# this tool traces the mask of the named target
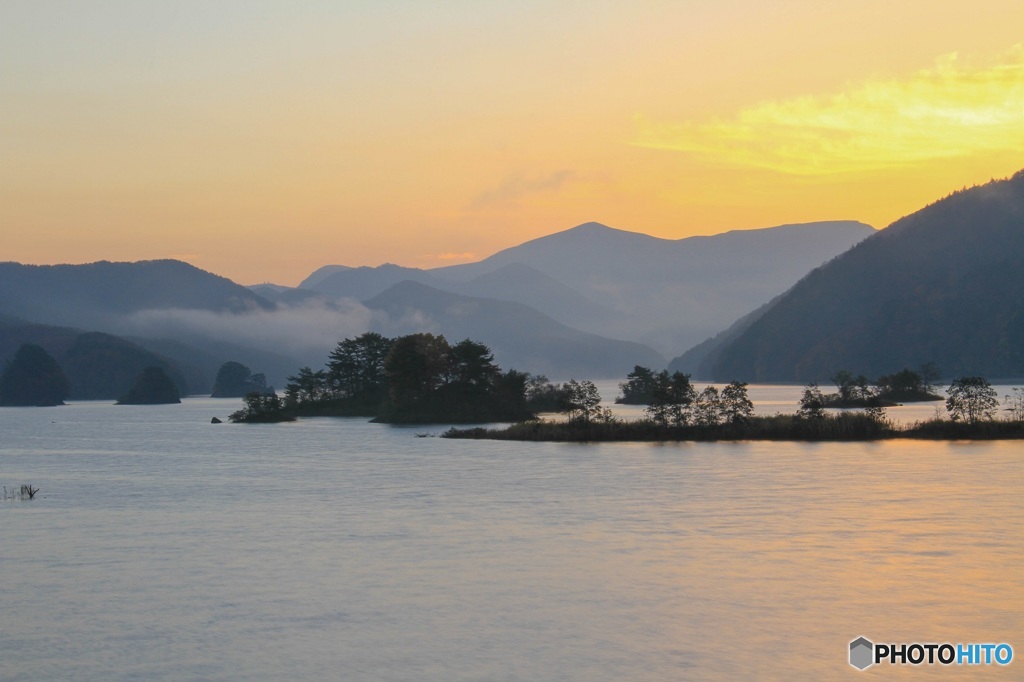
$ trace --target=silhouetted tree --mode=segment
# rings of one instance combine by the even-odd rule
[[[387,396],[388,374],[385,364],[394,341],[375,332],[367,332],[357,337],[341,341],[331,353],[327,365],[327,378],[329,387],[335,398],[344,398],[363,403],[378,403]]]
[[[435,336],[429,333],[420,333],[405,336],[395,340],[391,347],[384,364],[389,383],[390,400],[399,409],[406,409],[422,401],[448,380],[448,372],[450,347],[444,336]]]
[[[651,420],[663,426],[685,426],[690,420],[692,406],[697,397],[696,391],[690,382],[690,376],[677,371],[670,375],[664,370],[654,376],[654,387],[651,400],[645,412]]]
[[[946,407],[951,417],[955,421],[963,420],[967,423],[972,424],[985,420],[993,419],[998,405],[997,392],[984,377],[962,377],[953,381],[947,391]]]
[[[748,383],[733,381],[721,391],[721,405],[722,415],[727,422],[738,423],[747,420],[753,415],[754,407],[747,390]]]
[[[698,394],[693,407],[693,416],[697,424],[704,426],[716,426],[720,423],[721,417],[722,405],[720,395],[717,388],[709,385],[702,391]]]
[[[811,383],[806,386],[800,400],[797,415],[803,419],[816,420],[824,419],[825,415],[825,399],[816,383]]]
[[[465,399],[483,399],[490,391],[501,374],[501,370],[494,362],[493,353],[485,344],[466,339],[450,347],[448,354],[448,382]]]
[[[501,415],[501,419],[528,419],[531,415],[531,410],[526,397],[526,388],[529,375],[515,370],[510,370],[500,374],[494,379],[489,400],[494,407],[494,412]]]
[[[550,382],[545,375],[532,375],[526,374],[525,394],[527,403],[530,410],[536,412],[562,412],[568,410],[566,392],[563,385]]]
[[[286,411],[282,402],[276,393],[252,392],[244,396],[244,408],[229,415],[229,419],[233,422],[256,423],[268,423],[286,421],[294,421],[295,418]]]
[[[651,369],[635,364],[633,371],[627,374],[627,381],[619,384],[619,388],[623,395],[615,400],[619,403],[635,405],[646,405],[651,404],[657,385],[657,376]]]
[[[308,365],[299,369],[298,375],[288,377],[289,382],[286,386],[284,404],[289,407],[294,407],[306,403],[315,403],[329,399],[331,395],[328,386],[327,373],[323,370],[313,371]]]
[[[57,362],[40,346],[32,344],[23,344],[8,363],[0,377],[0,405],[11,406],[47,406],[62,405],[69,392],[69,381]]]
[[[906,368],[893,374],[879,377],[877,383],[882,399],[894,401],[905,402],[939,397],[932,388],[931,378],[926,378],[924,374]],[[930,368],[926,364],[921,370],[928,373],[929,377],[936,377],[937,373],[932,362]]]
[[[608,418],[611,414],[600,407],[601,399],[598,389],[593,382],[586,380],[579,382],[572,378],[565,386],[570,421],[577,421],[586,424]]]

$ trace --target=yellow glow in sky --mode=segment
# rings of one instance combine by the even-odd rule
[[[934,68],[913,73],[902,79],[870,80],[834,94],[762,102],[743,109],[730,119],[662,125],[641,121],[637,142],[640,146],[695,154],[709,164],[746,168],[761,168],[788,174],[808,176],[868,172],[921,165],[932,161],[997,154],[1005,150],[1024,150],[1024,48],[1017,46],[993,64],[978,66],[963,63],[955,52],[940,58]]]
[[[10,0],[0,23],[0,260],[43,263],[176,257],[244,283],[295,284],[323,264],[439,266],[470,260],[589,220],[668,238],[817,220],[856,219],[881,227],[959,188],[1012,174],[1024,166],[1024,4],[1018,0],[821,2],[817,0],[571,1],[431,2],[229,0],[140,3],[123,0],[71,3]]]

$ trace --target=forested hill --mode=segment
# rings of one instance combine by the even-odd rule
[[[157,260],[131,263],[103,261],[84,265],[26,265],[10,262],[0,263],[0,312],[35,322],[92,328],[103,327],[99,322],[109,316],[127,314],[146,309],[176,308],[234,312],[255,308],[270,309],[272,305],[246,288],[229,280],[177,260]]]
[[[992,377],[1024,377],[1024,170],[1011,178],[960,191],[896,222],[806,276],[720,352],[713,375],[721,381],[736,378],[749,381],[822,381],[841,368],[873,376],[934,361],[945,376],[977,374]]]

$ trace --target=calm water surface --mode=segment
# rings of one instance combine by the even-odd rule
[[[287,425],[210,425],[239,406],[239,401],[191,399],[179,406],[133,407],[85,402],[58,408],[0,409],[0,484],[40,486],[36,500],[0,502],[0,680],[682,680],[1024,677],[1024,469],[1021,443],[938,443],[911,441],[845,444],[743,443],[581,445],[455,441],[416,437],[439,429],[386,427],[355,419],[311,419]],[[876,641],[1009,642],[1018,657],[1008,668],[852,669],[846,662],[848,642],[861,634]]]

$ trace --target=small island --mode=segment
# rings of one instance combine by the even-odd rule
[[[116,405],[148,405],[175,404],[181,402],[178,388],[162,368],[153,366],[144,369],[138,376],[129,391],[117,401]]]
[[[245,408],[228,416],[232,422],[255,423],[287,421],[306,416],[364,416],[381,423],[409,424],[514,422],[533,418],[538,409],[551,401],[551,391],[546,379],[513,370],[504,371],[495,363],[493,354],[486,345],[467,339],[451,345],[443,336],[421,333],[391,339],[374,332],[341,341],[330,355],[324,369],[301,368],[297,375],[290,377],[283,399],[272,392],[251,392],[245,398]]]
[[[863,410],[832,409],[814,384],[805,387],[799,410],[795,414],[763,416],[752,415],[752,405],[746,395],[746,384],[734,382],[720,391],[711,385],[698,394],[689,383],[689,377],[678,372],[671,376],[664,372],[652,375],[654,388],[644,419],[629,421],[616,419],[596,402],[574,403],[565,421],[531,420],[496,429],[474,428],[451,428],[441,436],[446,438],[560,442],[772,440],[812,441],[864,441],[901,438],[954,440],[983,439],[1024,439],[1024,389],[1014,388],[1012,394],[1005,396],[1005,417],[997,418],[999,402],[995,389],[983,377],[963,377],[952,382],[947,390],[946,407],[950,418],[936,418],[905,426],[896,425],[886,417],[884,404],[869,401]]]
[[[896,425],[885,416],[892,397],[942,400],[924,374],[906,370],[883,377],[874,384],[843,370],[834,377],[840,392],[825,396],[815,383],[806,386],[796,414],[756,415],[745,382],[733,381],[720,388],[711,384],[698,391],[687,374],[635,367],[620,388],[623,394],[616,402],[646,405],[644,419],[625,421],[614,417],[593,382],[571,380],[561,385],[515,370],[501,371],[487,345],[467,339],[452,346],[443,336],[421,333],[390,339],[372,331],[338,343],[324,369],[302,368],[288,383],[283,399],[272,392],[252,391],[244,398],[244,408],[228,416],[235,423],[268,423],[290,421],[306,416],[364,416],[380,423],[417,424],[454,424],[511,423],[504,428],[452,428],[442,434],[445,438],[556,441],[870,440],[893,438],[978,439],[1024,438],[1024,393],[1020,388],[1006,398],[1008,418],[997,420],[998,396],[984,377],[962,377],[947,388],[948,419],[937,418],[909,426]],[[540,420],[538,412],[565,413],[565,420]]]
[[[22,344],[0,375],[0,406],[32,406],[45,407],[63,405],[69,393],[69,380],[54,358],[43,347],[33,344]]]

